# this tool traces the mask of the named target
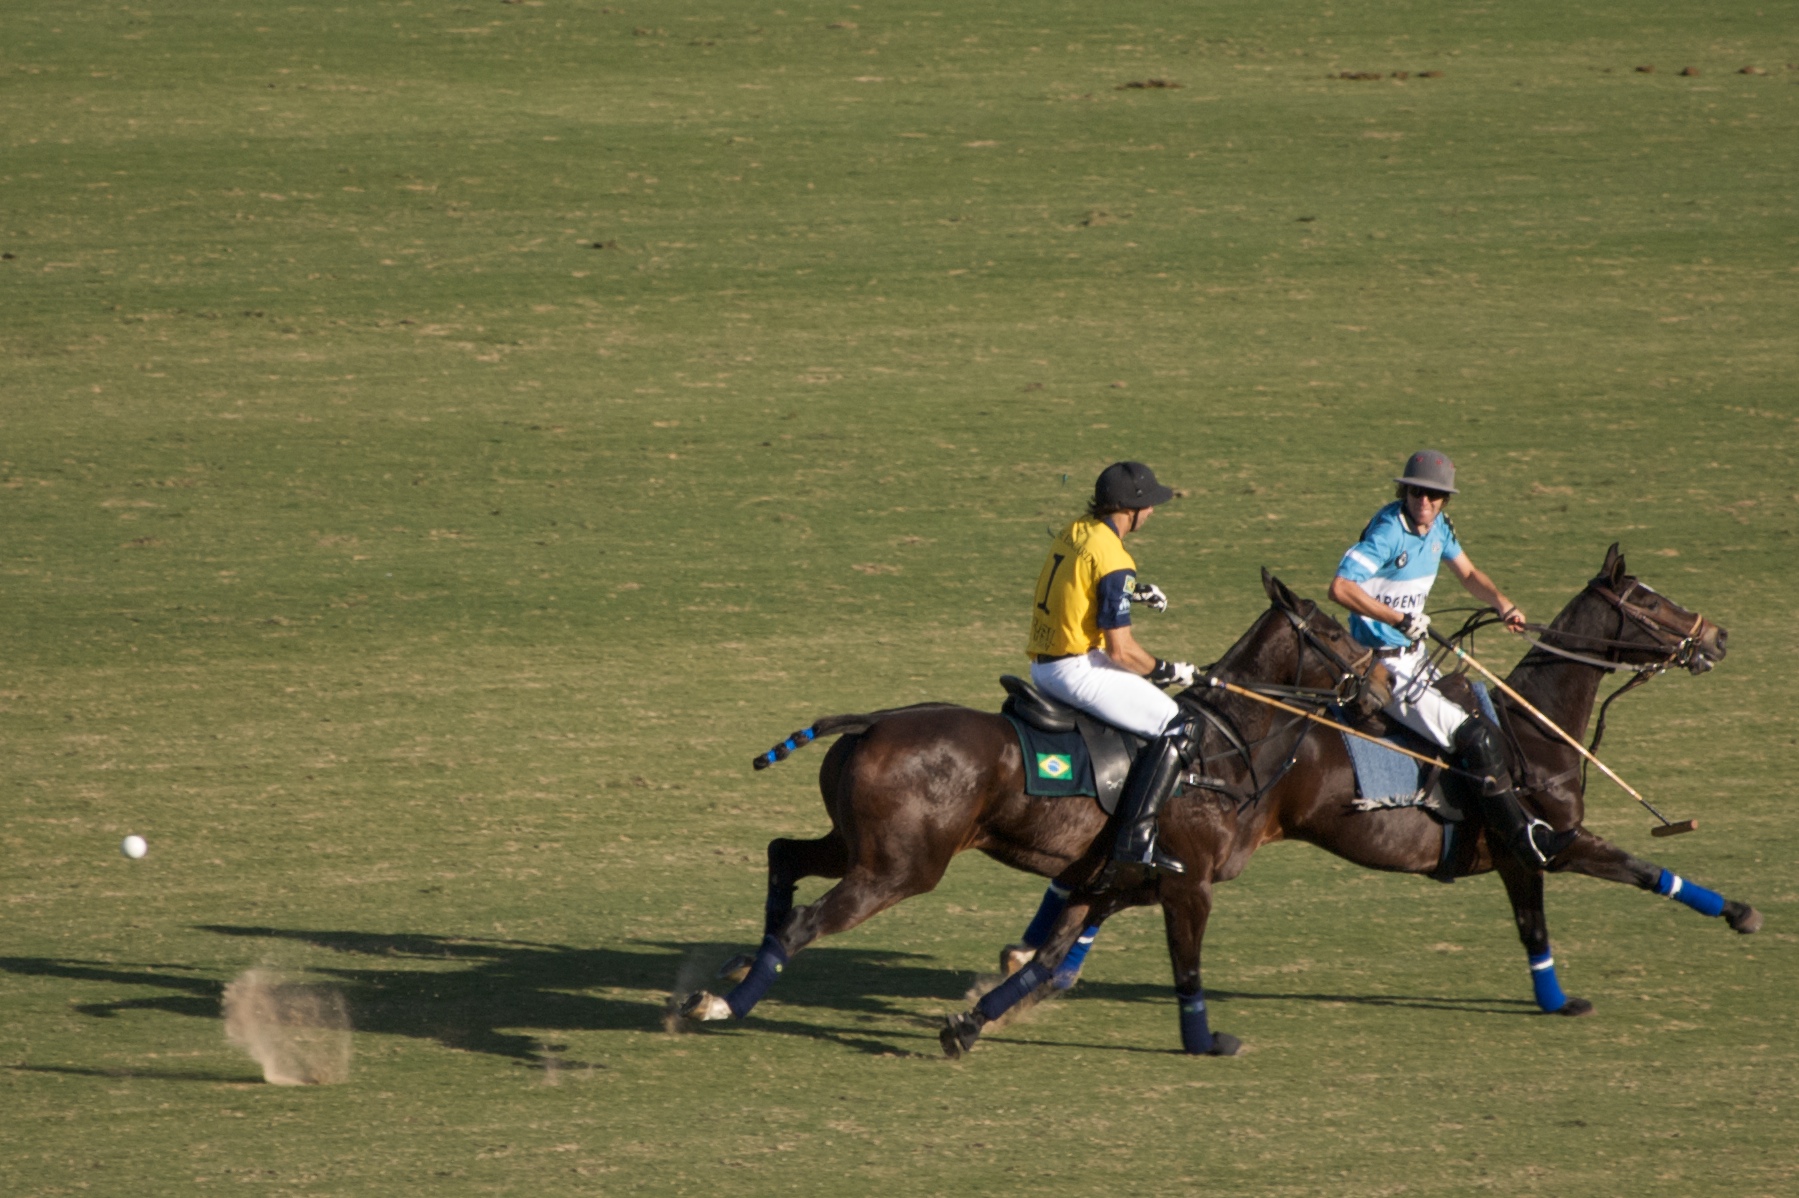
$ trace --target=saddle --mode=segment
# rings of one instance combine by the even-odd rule
[[[1115,811],[1133,761],[1148,741],[1046,695],[1026,679],[1005,674],[999,679],[1008,696],[1000,711],[1014,722],[1029,761],[1034,750],[1029,730],[1068,740],[1077,734],[1091,768],[1091,792],[1080,790],[1071,793],[1092,793],[1106,815]]]
[[[1352,761],[1358,797],[1350,804],[1355,811],[1369,811],[1413,807],[1422,809],[1442,826],[1442,839],[1437,866],[1427,877],[1450,884],[1459,876],[1466,876],[1473,863],[1482,827],[1474,810],[1459,791],[1444,786],[1440,770],[1373,743],[1343,734],[1341,739]],[[1353,713],[1334,707],[1329,710],[1340,721],[1394,744],[1431,757],[1443,756],[1443,749],[1382,712],[1357,721]],[[1485,687],[1457,673],[1440,678],[1437,688],[1466,711],[1478,711],[1495,723],[1499,719]]]

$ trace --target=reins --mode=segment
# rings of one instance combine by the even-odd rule
[[[1541,639],[1544,634],[1576,641],[1602,649],[1644,649],[1639,642],[1595,636],[1532,622],[1525,623],[1523,637],[1534,649],[1610,673],[1631,672],[1648,679],[1674,666],[1686,666],[1699,647],[1699,636],[1705,617],[1695,612],[1691,626],[1684,629],[1629,601],[1629,596],[1639,589],[1650,590],[1635,578],[1621,596],[1594,579],[1584,588],[1608,602],[1620,615],[1650,634],[1666,655],[1659,661],[1644,663],[1626,663],[1565,649]],[[1481,628],[1503,622],[1501,617],[1489,609],[1478,609],[1449,640],[1458,643]],[[1664,632],[1679,638],[1671,642],[1662,638]]]
[[[1196,774],[1185,779],[1189,784],[1226,793],[1237,799],[1240,809],[1257,801],[1294,767],[1313,723],[1395,749],[1405,755],[1448,772],[1484,781],[1478,776],[1456,768],[1439,759],[1416,753],[1292,704],[1348,705],[1360,698],[1377,655],[1368,647],[1353,661],[1348,660],[1310,627],[1310,617],[1316,613],[1318,605],[1308,600],[1303,614],[1277,602],[1273,608],[1286,618],[1298,641],[1293,684],[1261,683],[1237,684],[1209,675],[1181,697],[1205,716],[1226,736],[1249,769],[1252,790],[1247,797],[1221,781]],[[1192,692],[1200,688],[1224,691],[1276,709],[1294,717],[1258,739],[1244,738],[1232,719]],[[1259,780],[1252,750],[1283,736],[1297,725],[1301,729],[1281,766],[1264,781]],[[1305,653],[1308,646],[1327,659],[1339,674],[1336,686],[1310,687],[1299,685],[1305,670]],[[1226,754],[1200,758],[1200,765]]]
[[[1590,744],[1585,746],[1472,657],[1461,646],[1480,628],[1504,621],[1500,615],[1483,609],[1470,616],[1452,637],[1429,634],[1443,646],[1440,656],[1452,654],[1482,672],[1543,730],[1575,749],[1580,761],[1576,767],[1532,784],[1528,777],[1528,759],[1507,719],[1505,733],[1526,773],[1525,789],[1538,793],[1578,776],[1581,794],[1586,790],[1588,765],[1595,765],[1662,822],[1651,833],[1666,836],[1694,830],[1696,821],[1671,822],[1597,757],[1612,702],[1677,665],[1689,668],[1695,654],[1701,651],[1700,635],[1705,623],[1703,615],[1695,612],[1690,626],[1684,627],[1629,601],[1637,589],[1655,593],[1634,577],[1621,594],[1594,578],[1584,589],[1606,601],[1619,615],[1621,633],[1628,622],[1647,632],[1663,657],[1646,663],[1630,663],[1591,656],[1548,643],[1531,632],[1563,637],[1606,649],[1645,650],[1643,643],[1574,632],[1548,625],[1525,623],[1525,640],[1537,651],[1610,673],[1629,672],[1633,675],[1601,703]]]

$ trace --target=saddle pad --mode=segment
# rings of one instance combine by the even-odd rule
[[[1039,729],[1002,712],[1017,733],[1023,755],[1026,794],[1040,797],[1097,796],[1091,759],[1080,731],[1050,732]]]
[[[1358,793],[1362,800],[1372,803],[1395,799],[1422,799],[1423,774],[1428,767],[1405,755],[1361,738],[1339,733],[1351,758],[1355,771]],[[1431,756],[1442,757],[1442,748],[1405,729],[1385,738],[1388,742]],[[1482,683],[1470,681],[1476,700],[1487,719],[1498,722],[1486,688]],[[1343,718],[1340,709],[1332,709],[1337,719]]]

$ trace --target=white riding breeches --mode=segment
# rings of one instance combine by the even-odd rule
[[[1430,661],[1423,642],[1418,642],[1396,656],[1381,658],[1393,680],[1393,699],[1384,707],[1385,712],[1415,731],[1445,748],[1451,747],[1454,732],[1471,714],[1441,693],[1435,685],[1441,674]]]
[[[1031,681],[1046,694],[1082,710],[1103,721],[1145,737],[1156,738],[1183,718],[1177,704],[1147,679],[1123,668],[1102,650],[1031,665]]]

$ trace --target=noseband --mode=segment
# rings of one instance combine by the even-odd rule
[[[1630,596],[1640,589],[1655,594],[1634,577],[1620,595],[1609,588],[1593,582],[1588,588],[1614,606],[1621,614],[1649,634],[1666,654],[1662,668],[1669,666],[1687,667],[1700,649],[1700,633],[1705,622],[1702,614],[1694,613],[1691,625],[1684,629],[1659,611],[1647,609],[1630,602]]]
[[[1649,635],[1663,657],[1652,662],[1636,664],[1595,657],[1560,648],[1527,633],[1526,640],[1535,647],[1553,655],[1612,672],[1631,671],[1647,679],[1672,667],[1688,668],[1701,649],[1701,631],[1705,622],[1703,615],[1694,613],[1690,626],[1683,627],[1658,611],[1652,611],[1629,601],[1638,590],[1655,593],[1633,577],[1620,594],[1595,579],[1585,588],[1611,605],[1621,616],[1620,632],[1625,622],[1633,623]],[[1530,632],[1573,639],[1604,649],[1644,649],[1640,642],[1590,636],[1544,625],[1526,625]]]

